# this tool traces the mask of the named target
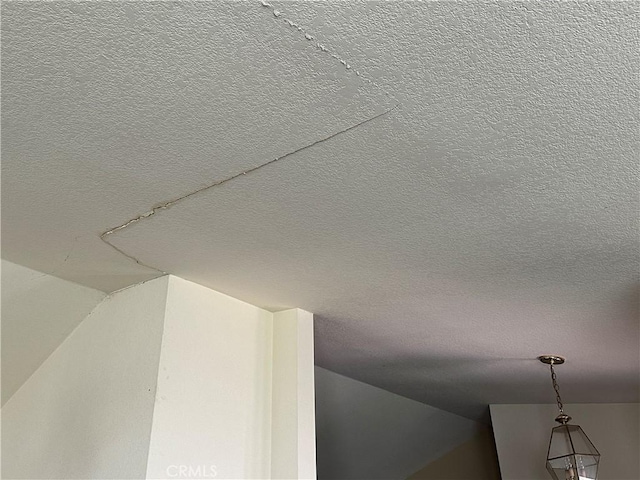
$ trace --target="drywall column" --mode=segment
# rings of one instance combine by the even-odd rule
[[[158,381],[147,472],[148,479],[185,478],[214,478],[229,479],[270,478],[271,410],[271,359],[272,313],[172,275],[169,281],[164,328],[158,373]]]
[[[2,408],[2,478],[55,479],[134,479],[211,478],[224,479],[271,478],[273,470],[278,478],[315,478],[315,433],[313,371],[313,318],[310,313],[294,309],[275,314],[177,277],[167,276],[112,294],[94,309]]]
[[[545,480],[550,478],[545,468],[545,461],[552,428],[558,425],[553,421],[557,413],[556,404],[517,404],[515,405],[491,405],[490,410],[501,473],[503,480]],[[598,476],[599,480],[637,480],[640,476],[640,462],[637,455],[640,450],[640,403],[630,404],[565,404],[564,410],[573,417],[572,423],[580,425],[599,451],[601,458]]]
[[[273,317],[273,379],[272,402],[272,458],[271,479],[316,479],[315,438],[314,355],[313,350],[313,314],[299,309],[292,309],[275,313]]]

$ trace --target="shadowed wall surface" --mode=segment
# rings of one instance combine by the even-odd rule
[[[476,434],[473,438],[458,446],[441,457],[429,463],[425,467],[409,476],[407,480],[501,480],[496,450],[491,430],[487,428]]]

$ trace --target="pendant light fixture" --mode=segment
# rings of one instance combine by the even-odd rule
[[[552,384],[556,394],[556,399],[560,414],[554,419],[561,425],[552,429],[546,463],[546,467],[554,480],[595,480],[597,476],[600,454],[579,425],[569,424],[571,417],[564,413],[563,405],[560,395],[554,365],[560,365],[566,361],[563,357],[555,355],[543,355],[538,357],[541,362],[550,365]]]

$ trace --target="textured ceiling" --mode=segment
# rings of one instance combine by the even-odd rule
[[[552,401],[547,370],[533,359],[543,352],[561,353],[569,357],[560,374],[567,402],[639,401],[638,234],[639,10],[638,3],[335,2],[133,3],[3,3],[2,20],[2,213],[4,258],[107,291],[167,271],[267,308],[296,306],[315,312],[318,365],[455,413],[479,419],[488,404]]]
[[[327,52],[320,52],[298,29],[282,27],[270,10],[255,2],[219,4],[203,2],[4,2],[2,9],[2,54],[3,258],[44,271],[56,270],[57,275],[110,292],[158,273],[138,266],[102,243],[98,235],[155,205],[303,147],[392,107],[392,100],[374,84],[348,70]]]

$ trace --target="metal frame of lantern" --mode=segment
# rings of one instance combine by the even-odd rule
[[[556,375],[553,367],[564,363],[566,359],[557,355],[543,355],[538,357],[541,362],[550,366],[553,387],[556,393],[556,400],[560,412],[555,420],[561,425],[552,429],[547,456],[546,468],[554,480],[596,480],[600,457],[600,454],[580,426],[569,424],[571,417],[564,413],[564,408],[560,395]]]

